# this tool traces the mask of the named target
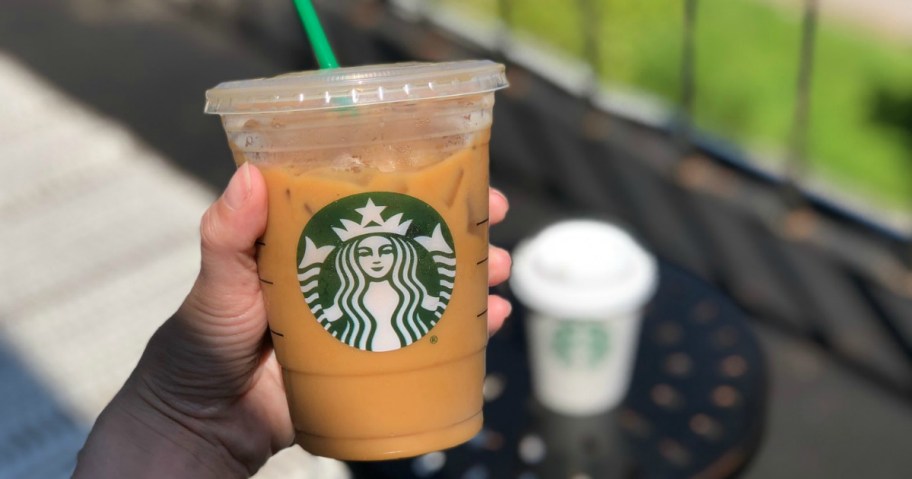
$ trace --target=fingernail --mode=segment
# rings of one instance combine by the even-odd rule
[[[492,192],[503,200],[505,204],[509,207],[509,202],[506,196],[499,190],[495,188],[491,188]]]
[[[240,209],[249,196],[251,188],[251,181],[249,168],[249,164],[245,162],[234,175],[228,185],[224,193],[224,199],[225,203],[230,209],[235,210]]]

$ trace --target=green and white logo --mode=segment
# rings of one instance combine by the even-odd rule
[[[551,343],[552,351],[559,361],[567,368],[576,368],[589,369],[597,367],[602,361],[606,359],[610,350],[610,337],[609,332],[604,324],[584,321],[561,321],[554,332]]]
[[[297,250],[298,277],[305,300],[316,318],[327,331],[343,343],[367,351],[391,351],[407,346],[423,337],[438,323],[450,300],[456,274],[456,260],[452,236],[442,217],[429,205],[413,197],[396,193],[377,192],[352,195],[331,203],[315,214],[302,231]]]

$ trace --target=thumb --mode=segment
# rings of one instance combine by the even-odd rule
[[[255,242],[266,230],[267,198],[264,178],[257,168],[245,162],[235,173],[223,194],[204,214],[200,227],[202,250],[202,257],[200,274],[188,298],[186,306],[196,309],[204,319],[213,320],[223,325],[229,325],[233,319],[242,320],[261,309],[262,301],[255,257]]]
[[[221,197],[208,208],[201,221],[202,260],[200,273],[192,289],[176,314],[162,325],[153,337],[141,363],[154,385],[161,391],[198,397],[217,398],[231,397],[248,386],[250,377],[262,354],[262,342],[267,326],[255,257],[255,242],[264,232],[266,223],[267,199],[265,183],[262,174],[254,167],[244,164],[235,173]]]

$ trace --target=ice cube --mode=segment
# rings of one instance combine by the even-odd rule
[[[333,159],[332,164],[332,168],[337,171],[351,172],[356,173],[360,172],[364,167],[364,163],[359,155],[358,156],[347,154],[342,154]]]

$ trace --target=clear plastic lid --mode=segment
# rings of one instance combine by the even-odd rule
[[[268,113],[318,110],[429,99],[437,99],[495,91],[508,86],[503,65],[486,60],[473,60],[441,63],[408,63],[362,66],[291,73],[269,78],[225,82],[206,92],[205,113],[224,115],[242,113]]]
[[[517,297],[530,308],[554,318],[569,319],[609,320],[618,315],[635,313],[650,299],[658,284],[656,260],[647,252],[625,231],[609,223],[592,220],[571,220],[556,223],[519,245],[514,252],[511,286]]]

